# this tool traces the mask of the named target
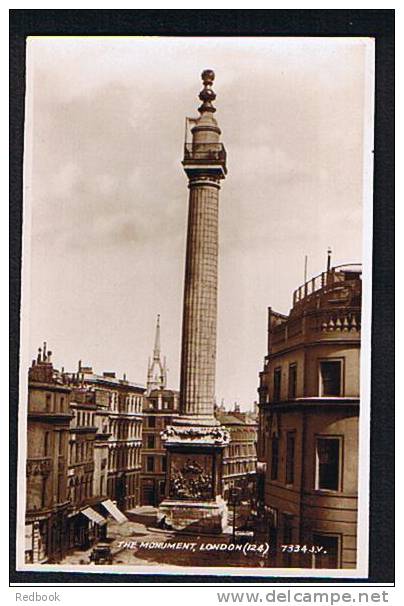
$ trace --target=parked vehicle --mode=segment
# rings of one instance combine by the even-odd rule
[[[110,545],[106,543],[98,543],[93,549],[90,555],[90,561],[96,564],[112,564],[112,555]]]

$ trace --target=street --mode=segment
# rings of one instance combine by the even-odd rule
[[[207,567],[221,567],[225,566],[242,567],[262,567],[268,564],[265,543],[255,543],[254,538],[247,538],[243,542],[237,541],[233,542],[230,528],[228,533],[220,535],[196,535],[179,532],[158,529],[155,525],[156,517],[156,510],[151,507],[140,507],[127,513],[128,521],[120,524],[110,519],[108,523],[108,539],[111,548],[114,565],[146,566]],[[60,564],[86,565],[91,564],[90,557],[92,548],[86,551],[76,551],[66,556]]]

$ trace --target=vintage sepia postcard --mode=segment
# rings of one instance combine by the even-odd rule
[[[154,574],[215,574],[277,577],[366,578],[368,573],[370,377],[374,83],[374,40],[360,37],[241,37],[32,36],[27,39],[26,64],[23,232],[17,526],[17,570]]]

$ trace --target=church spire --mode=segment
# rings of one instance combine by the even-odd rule
[[[158,313],[157,318],[154,345],[152,360],[149,358],[147,378],[147,394],[149,395],[152,390],[157,389],[164,389],[166,386],[167,377],[166,368],[166,362],[162,363],[161,358],[160,316]]]
[[[155,334],[155,338],[153,355],[153,359],[156,360],[160,360],[160,314],[158,314],[157,317],[156,329]]]

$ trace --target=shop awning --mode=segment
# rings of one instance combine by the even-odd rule
[[[81,513],[85,515],[86,517],[100,526],[102,526],[107,523],[106,522],[105,518],[104,518],[97,512],[90,507],[85,508]]]
[[[112,501],[108,499],[108,500],[102,502],[102,504],[108,512],[118,523],[122,523],[128,521],[127,517],[120,511]]]

